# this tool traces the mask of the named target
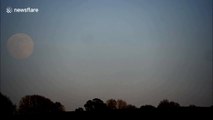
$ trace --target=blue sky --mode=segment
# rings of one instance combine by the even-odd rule
[[[54,101],[59,101],[64,104],[67,110],[73,110],[78,107],[83,106],[87,100],[97,97],[106,100],[112,98],[118,98],[126,100],[129,103],[138,106],[145,104],[157,105],[159,101],[165,98],[179,102],[182,106],[192,104],[204,106],[212,105],[212,4],[212,0],[106,0],[34,0],[1,0],[1,91],[12,99],[13,103],[18,103],[21,97],[31,94],[39,94],[50,98]],[[8,38],[16,33],[26,33],[34,40],[34,50],[32,55],[28,58],[24,60],[18,60],[11,57],[8,52],[6,46]],[[13,8],[17,7],[26,8],[24,7],[38,8],[40,13],[15,13],[9,14],[4,11],[9,6]]]

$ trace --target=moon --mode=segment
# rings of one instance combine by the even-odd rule
[[[7,48],[9,53],[13,58],[18,59],[25,59],[31,56],[33,52],[34,46],[34,44],[32,38],[28,35],[24,33],[17,33],[13,35],[8,39],[7,44]]]

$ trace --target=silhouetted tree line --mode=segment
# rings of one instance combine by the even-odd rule
[[[157,107],[150,105],[144,105],[139,108],[133,105],[129,104],[125,101],[120,99],[116,100],[114,99],[110,99],[105,102],[98,98],[93,98],[95,99],[89,100],[84,104],[84,108],[80,107],[75,110],[75,112],[120,112],[118,111],[125,112],[142,112],[163,111],[169,111],[186,109],[186,108],[190,110],[198,109],[202,108],[194,105],[191,105],[187,107],[181,107],[177,102],[166,100],[166,99],[161,101]],[[12,102],[11,102],[9,98],[4,95],[0,93],[0,108],[1,116],[4,115],[8,115],[6,116],[21,114],[21,115],[26,114],[30,114],[51,113],[60,113],[65,112],[65,109],[63,105],[59,102],[54,102],[47,98],[39,95],[28,95],[22,98],[19,103],[17,108]],[[213,110],[213,106],[211,106],[210,109]]]
[[[29,95],[22,98],[19,103],[19,106],[17,107],[13,104],[9,98],[4,95],[0,93],[0,112],[1,116],[7,116],[17,114],[31,114],[48,113],[55,113],[64,112],[65,110],[64,106],[59,102],[53,102],[49,99],[39,95]]]
[[[24,113],[27,114],[25,113],[32,114],[37,113],[54,112],[60,112],[64,111],[64,106],[59,102],[55,102],[55,103],[53,102],[49,99],[42,96],[37,95],[33,95],[31,96],[27,96],[23,97],[19,103],[19,107],[18,110],[20,113]]]
[[[112,99],[107,100],[105,104],[101,99],[95,98],[95,99],[87,101],[85,105],[84,104],[85,111],[94,112],[111,111],[125,111],[127,112],[132,111],[130,112],[139,111],[152,111],[156,110],[156,108],[156,107],[155,107],[151,105],[145,105],[138,108],[135,106],[127,103],[126,101],[119,99],[118,100]],[[162,100],[157,107],[157,110],[158,109],[163,110],[170,110],[180,108],[180,105],[178,103],[164,99],[166,100]],[[83,108],[79,108],[74,111],[78,112],[83,112],[84,110]]]

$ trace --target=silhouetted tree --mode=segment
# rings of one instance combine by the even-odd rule
[[[126,106],[125,109],[127,111],[136,111],[137,109],[137,107],[133,105],[130,104]]]
[[[171,101],[170,100],[170,105],[172,108],[176,108],[180,107],[179,103]]]
[[[19,112],[22,113],[29,114],[40,113],[55,112],[64,111],[64,109],[63,105],[60,105],[62,104],[58,102],[54,103],[49,99],[42,96],[36,95],[32,95],[30,96],[26,96],[21,99],[19,103]]]
[[[65,107],[59,102],[55,102],[54,107],[54,112],[60,112],[65,111]]]
[[[75,112],[83,112],[84,110],[84,109],[80,107],[76,109],[75,108]]]
[[[12,115],[15,111],[15,107],[16,108],[14,104],[13,106],[13,104],[9,98],[4,95],[0,93],[0,112],[1,116],[8,116]]]
[[[114,110],[118,108],[116,108],[117,104],[117,101],[113,99],[110,99],[106,101],[106,103],[107,107],[111,110]]]
[[[168,100],[163,100],[159,103],[158,108],[163,109],[171,109],[178,108],[181,106],[177,103],[172,101],[171,102]]]
[[[151,111],[154,111],[156,108],[154,106],[150,105],[143,105],[145,106],[141,106],[140,109],[142,111],[149,111],[147,112]]]
[[[86,111],[97,112],[107,111],[108,109],[105,103],[101,100],[97,98],[95,98],[95,99],[87,101],[85,105],[84,106],[86,110]]]
[[[127,105],[126,101],[120,99],[118,100],[117,101],[117,109],[124,109],[128,106]]]

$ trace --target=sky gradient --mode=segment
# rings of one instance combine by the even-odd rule
[[[73,110],[79,107],[83,107],[87,100],[92,99],[96,97],[105,100],[112,98],[126,100],[129,104],[133,104],[138,107],[145,104],[151,104],[156,106],[162,99],[167,99],[175,101],[183,105],[188,105],[193,104],[201,106],[208,106],[213,104],[212,59],[212,0],[33,0],[1,0],[1,88],[1,92],[9,97],[13,102],[17,104],[21,98],[26,95],[38,94],[49,98],[54,101],[59,101],[65,106],[66,110]],[[7,46],[7,42],[10,37],[17,33],[26,33],[31,37],[34,43],[34,49],[32,55],[26,59],[22,60],[15,59],[8,53]],[[29,7],[40,9],[38,13],[13,13],[9,14],[5,12],[8,6],[13,8],[18,7],[24,8]]]

